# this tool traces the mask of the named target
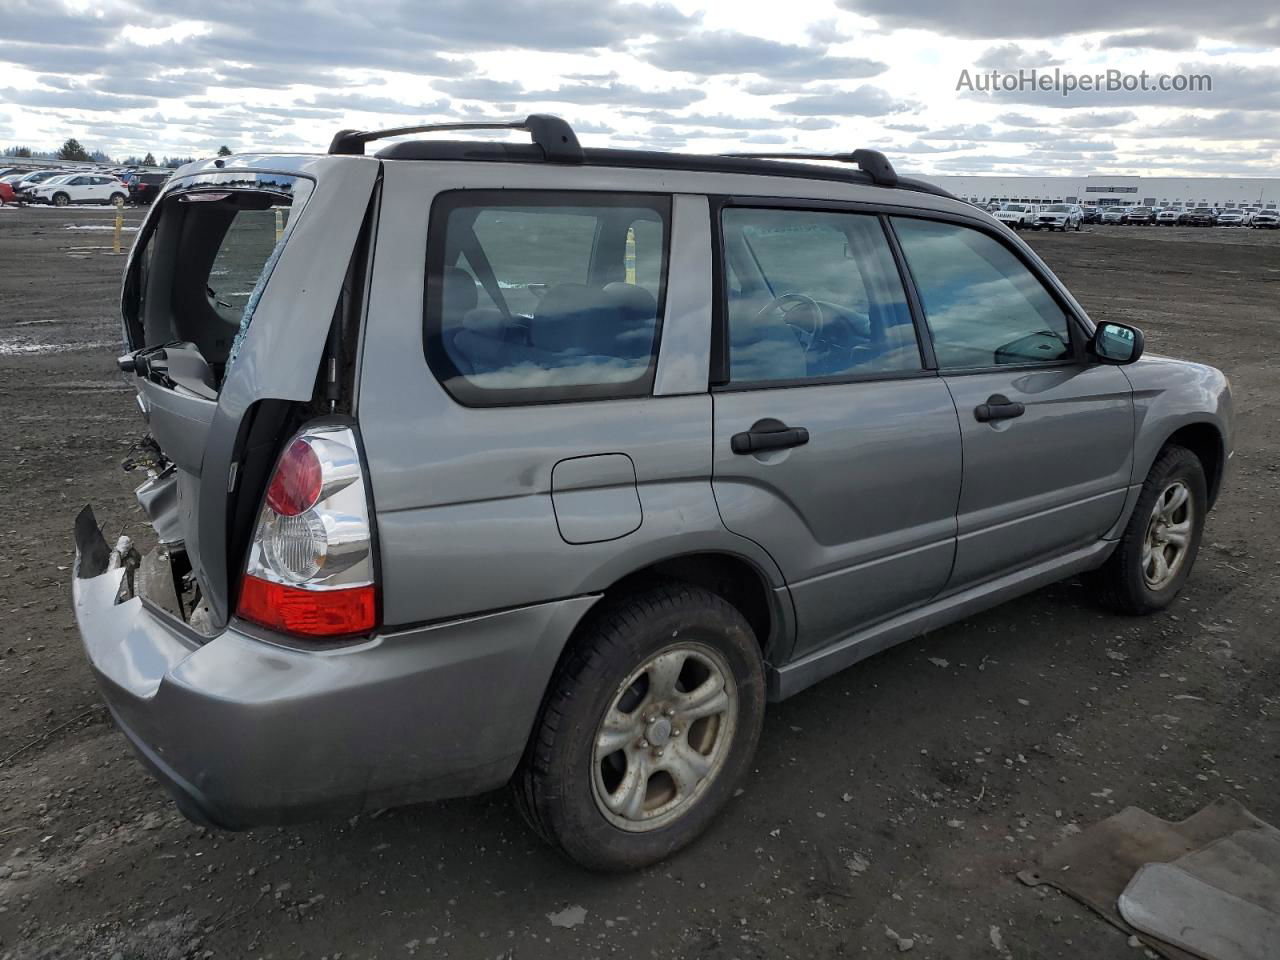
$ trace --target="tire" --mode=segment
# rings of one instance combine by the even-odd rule
[[[65,193],[60,192],[54,194],[52,198],[52,204],[59,207],[64,207],[70,204],[70,197]]]
[[[1162,609],[1172,602],[1191,572],[1202,537],[1207,508],[1207,486],[1203,466],[1195,454],[1183,447],[1172,445],[1164,449],[1153,464],[1131,516],[1117,547],[1104,566],[1094,573],[1095,584],[1104,603],[1115,611],[1130,615],[1142,615]],[[1152,527],[1157,509],[1177,486],[1186,492],[1186,540],[1179,554],[1173,542],[1157,545],[1160,557],[1176,557],[1176,569],[1171,569],[1168,579],[1152,581],[1151,572],[1159,573],[1158,560],[1154,564],[1144,561],[1149,537],[1171,533],[1183,524],[1177,521],[1165,531]],[[1174,521],[1185,515],[1180,508],[1171,514]]]
[[[115,193],[111,195],[110,204],[117,207],[124,207],[127,198],[125,194],[119,193]]]
[[[1080,232],[1082,228],[1082,221],[1077,221],[1075,228],[1075,232]]]
[[[591,614],[567,650],[552,680],[513,784],[518,808],[536,833],[580,865],[598,871],[632,870],[657,862],[693,842],[713,820],[747,774],[763,724],[765,693],[763,666],[756,636],[740,611],[716,594],[687,584],[668,581],[620,599]],[[703,710],[723,701],[721,713],[691,720],[673,705],[705,688]],[[666,765],[682,770],[690,787],[686,797]],[[635,769],[649,771],[639,789],[629,789]],[[699,780],[686,758],[696,753],[703,771]],[[664,673],[692,691],[661,682]],[[640,803],[627,805],[627,797],[639,797]],[[605,723],[615,717],[612,735]]]

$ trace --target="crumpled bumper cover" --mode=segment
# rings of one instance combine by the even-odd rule
[[[578,597],[377,636],[358,646],[296,649],[236,624],[208,640],[135,596],[117,603],[125,571],[99,531],[90,507],[77,518],[73,594],[76,619],[87,655],[113,717],[143,761],[174,796],[182,812],[198,822],[231,828],[356,813],[409,802],[478,793],[505,784],[518,763],[563,644],[596,596]]]

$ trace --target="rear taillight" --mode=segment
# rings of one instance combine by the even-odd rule
[[[305,428],[288,444],[276,464],[257,523],[240,592],[237,615],[262,626],[300,636],[331,637],[367,633],[377,624],[377,602],[367,490],[353,429],[339,424]]]

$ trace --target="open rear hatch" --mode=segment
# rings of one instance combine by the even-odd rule
[[[305,410],[322,399],[321,360],[358,307],[344,301],[377,173],[378,161],[362,158],[235,158],[222,170],[213,162],[175,179],[149,213],[130,256],[121,300],[127,353],[119,359],[120,369],[135,375],[139,408],[149,428],[124,464],[149,474],[136,493],[160,543],[133,579],[146,599],[208,634],[227,624],[234,567],[243,567],[245,546],[266,478],[283,441]],[[287,170],[265,170],[264,164],[284,162]],[[230,169],[244,159],[247,169]]]

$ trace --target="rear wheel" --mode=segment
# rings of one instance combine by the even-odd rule
[[[70,197],[65,193],[58,192],[52,198],[52,202],[55,206],[62,207],[69,205],[70,201]]]
[[[123,207],[126,200],[125,194],[121,193],[115,193],[111,196],[110,203],[117,207]]]
[[[681,583],[669,583],[640,592],[593,613],[556,672],[515,781],[517,803],[534,830],[581,865],[596,870],[632,870],[656,862],[689,844],[709,825],[747,773],[764,720],[764,671],[755,634],[740,612],[717,594]]]
[[[1162,609],[1172,601],[1188,578],[1198,552],[1207,511],[1207,485],[1202,463],[1194,453],[1180,446],[1168,446],[1153,465],[1117,549],[1095,576],[1104,602],[1121,613],[1138,615]]]

